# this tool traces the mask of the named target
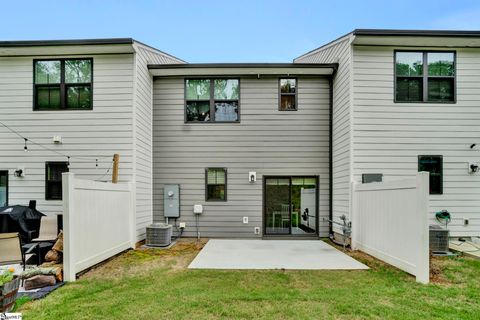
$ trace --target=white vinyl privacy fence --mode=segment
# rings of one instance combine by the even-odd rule
[[[429,283],[429,254],[428,221],[429,173],[420,171],[415,178],[395,181],[361,184],[354,183],[352,187],[352,249],[360,250],[388,263],[415,276],[417,281],[423,283]]]
[[[66,281],[75,281],[76,274],[125,250],[135,246],[134,187],[132,183],[126,184],[116,184],[77,179],[74,173],[63,173],[62,177],[63,199],[64,257],[64,277]]]

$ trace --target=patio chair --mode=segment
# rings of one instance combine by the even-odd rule
[[[45,260],[44,258],[46,253],[51,249],[56,241],[57,236],[58,232],[57,227],[57,216],[45,216],[41,221],[41,223],[35,231],[36,233],[36,238],[31,240],[27,243],[22,243],[22,248],[25,253],[34,255],[29,259],[24,259],[28,263],[34,263],[38,265],[42,264]]]
[[[22,251],[21,244],[21,238],[19,233],[0,233],[0,265],[22,263],[24,271],[25,269],[25,256]]]
[[[281,227],[284,228],[289,228],[290,226],[290,205],[288,204],[281,204]]]

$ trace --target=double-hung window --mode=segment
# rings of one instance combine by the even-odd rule
[[[395,102],[424,102],[447,103],[455,102],[455,52],[425,52],[395,51],[395,82],[396,86],[395,93]]]
[[[62,200],[62,173],[69,171],[67,162],[46,162],[46,168],[45,191],[45,200]]]
[[[240,94],[239,79],[187,79],[185,82],[185,122],[201,122],[205,123],[212,122],[239,122],[239,98]]]
[[[93,60],[85,58],[71,58],[73,59],[34,60],[34,110],[79,110],[92,109],[92,82]]]
[[[443,157],[439,155],[419,155],[418,158],[418,172],[424,171],[429,172],[429,189],[430,187],[429,194],[443,194]]]
[[[226,201],[227,199],[226,195],[227,171],[225,168],[206,168],[206,201]]]
[[[283,78],[279,80],[279,111],[297,111],[297,80],[294,78]]]

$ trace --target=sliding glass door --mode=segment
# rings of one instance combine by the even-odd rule
[[[290,178],[266,178],[264,190],[265,194],[265,223],[266,227],[265,234],[290,234],[291,215],[290,212]]]
[[[282,176],[278,177],[265,177],[264,182],[264,235],[313,235],[317,234],[318,214],[318,177],[300,176],[291,176],[287,177]]]
[[[7,206],[8,204],[8,171],[0,171],[0,207]]]

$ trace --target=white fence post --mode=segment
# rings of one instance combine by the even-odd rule
[[[136,240],[136,193],[135,191],[136,185],[133,181],[129,183],[130,195],[130,216],[129,214],[130,220],[130,234],[131,248],[135,250]]]
[[[76,281],[75,261],[74,256],[75,252],[74,247],[74,235],[75,229],[73,223],[74,207],[75,209],[74,198],[75,173],[62,173],[62,190],[63,212],[63,242],[64,247],[63,249],[64,257],[63,255],[64,281]]]
[[[416,281],[423,283],[428,283],[430,274],[429,240],[428,214],[429,208],[429,172],[419,172],[416,177],[417,193],[417,216],[419,217],[418,224],[419,229],[418,230],[420,250],[418,252],[419,255],[417,264],[418,272],[416,275]]]
[[[357,250],[358,246],[357,245],[359,232],[360,228],[359,229],[358,209],[356,205],[356,182],[352,180],[351,185],[350,197],[351,217],[352,228],[351,233],[351,246],[352,250]]]

